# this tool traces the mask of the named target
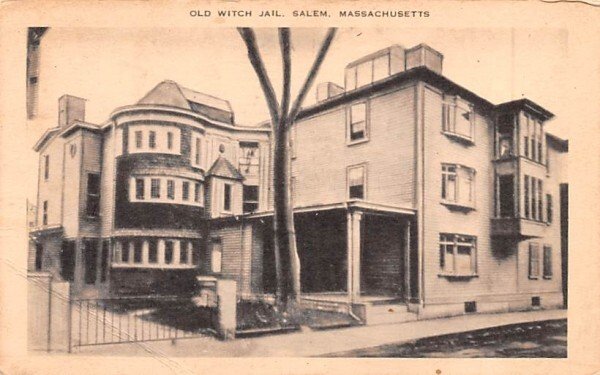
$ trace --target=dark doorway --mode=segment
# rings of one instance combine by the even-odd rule
[[[84,256],[84,280],[86,284],[95,284],[96,280],[97,268],[98,244],[98,241],[94,240],[85,240],[83,252]]]
[[[39,243],[36,243],[35,248],[36,251],[35,256],[35,270],[37,271],[41,271],[42,269],[43,249],[43,245]]]
[[[75,241],[63,241],[60,255],[61,269],[60,273],[64,281],[68,281],[70,282],[74,281],[75,255]]]
[[[364,214],[362,221],[361,278],[361,294],[368,295],[393,296],[402,296],[404,279],[404,240],[405,224],[397,218]]]

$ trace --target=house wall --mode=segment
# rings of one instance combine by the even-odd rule
[[[60,225],[62,220],[62,214],[63,170],[63,147],[64,143],[61,138],[56,137],[48,142],[47,146],[40,151],[38,176],[37,223],[38,226],[43,225],[42,217],[43,215],[43,202],[48,200],[48,226]],[[49,177],[46,181],[44,177],[44,156],[49,155]]]
[[[526,173],[544,179],[544,194],[550,192],[554,198],[554,222],[545,226],[542,238],[523,239],[513,238],[491,238],[491,220],[494,216],[494,180],[493,147],[494,125],[492,115],[475,106],[475,137],[474,146],[452,140],[442,133],[442,95],[437,89],[423,86],[424,170],[423,237],[422,241],[424,300],[426,315],[438,316],[464,312],[464,301],[478,301],[478,311],[493,311],[531,307],[531,296],[542,296],[542,305],[555,306],[560,297],[560,225],[555,216],[561,214],[557,205],[559,195],[558,184],[553,173],[545,175],[545,169],[538,166],[529,166],[530,162],[521,160],[518,167],[520,179]],[[439,233],[455,233],[477,236],[477,276],[465,278],[440,277],[439,250]],[[441,163],[455,163],[464,165],[475,169],[475,211],[460,211],[451,209],[441,203]],[[528,276],[529,245],[531,241],[540,243],[541,250],[544,244],[551,244],[553,249],[553,278],[549,279],[530,280]],[[522,205],[522,190],[517,192]],[[544,258],[540,250],[540,261]]]
[[[82,159],[79,189],[79,201],[78,210],[80,219],[79,230],[81,236],[99,236],[100,232],[100,217],[93,218],[89,218],[86,211],[87,203],[87,193],[88,173],[101,173],[102,161],[102,135],[96,134],[86,131],[82,131],[82,140],[81,155]],[[102,190],[100,194],[102,197]]]
[[[341,106],[299,121],[296,125],[294,146],[297,150],[292,163],[292,174],[295,180],[294,203],[295,207],[336,203],[347,200],[347,167],[363,163],[367,164],[367,176],[366,201],[409,208],[414,206],[415,182],[414,176],[415,154],[414,140],[415,126],[414,90],[410,85],[391,92],[387,92],[370,98],[369,123],[369,140],[363,143],[348,145],[346,140],[347,122],[347,108],[358,101]]]
[[[425,304],[432,304],[470,301],[481,295],[504,295],[517,292],[516,256],[509,246],[494,250],[491,243],[490,220],[493,216],[493,175],[493,122],[490,115],[475,106],[475,138],[473,146],[454,140],[442,133],[442,93],[434,88],[423,86],[424,165],[423,236],[423,270],[424,286],[423,290]],[[477,236],[477,277],[463,278],[440,277],[439,233],[453,233]],[[451,209],[441,203],[442,163],[455,163],[464,165],[475,169],[475,210],[465,212]]]
[[[118,143],[115,143],[115,139],[112,128],[110,130],[105,132],[103,137],[102,148],[101,182],[100,211],[100,215],[101,233],[102,237],[107,237],[111,235],[112,227],[114,221],[115,185],[115,155],[114,153],[116,144],[118,148]]]
[[[221,262],[222,266],[220,276],[227,279],[237,280],[238,294],[246,295],[251,293],[252,275],[252,263],[253,227],[251,223],[228,222],[228,223],[213,224],[210,229],[209,245],[207,247],[208,255],[207,260],[210,264],[210,241],[219,239],[222,244],[222,258]]]
[[[82,181],[81,176],[83,148],[83,138],[81,132],[76,132],[66,139],[64,145],[64,165],[63,167],[65,184],[61,186],[63,197],[62,203],[64,211],[62,221],[65,237],[70,238],[76,238],[79,234],[80,206]]]

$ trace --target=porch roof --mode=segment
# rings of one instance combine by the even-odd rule
[[[301,213],[317,211],[336,210],[334,209],[354,210],[391,215],[406,215],[413,216],[416,214],[416,210],[412,208],[388,205],[375,202],[360,200],[351,200],[328,204],[320,204],[294,207],[294,213]],[[246,215],[247,218],[259,218],[271,216],[273,215],[273,211],[271,210],[259,212]]]

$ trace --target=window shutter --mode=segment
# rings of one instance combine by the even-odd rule
[[[552,250],[550,246],[546,245],[544,246],[543,255],[543,276],[546,278],[551,278],[553,274],[552,269]]]
[[[537,278],[539,275],[539,248],[537,243],[530,243],[529,246],[529,276],[533,278]]]

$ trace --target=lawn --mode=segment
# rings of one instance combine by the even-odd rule
[[[376,357],[427,358],[567,358],[567,324],[566,320],[559,320],[510,325],[456,334],[421,339],[413,342],[392,344],[338,353],[330,354],[326,357]]]

